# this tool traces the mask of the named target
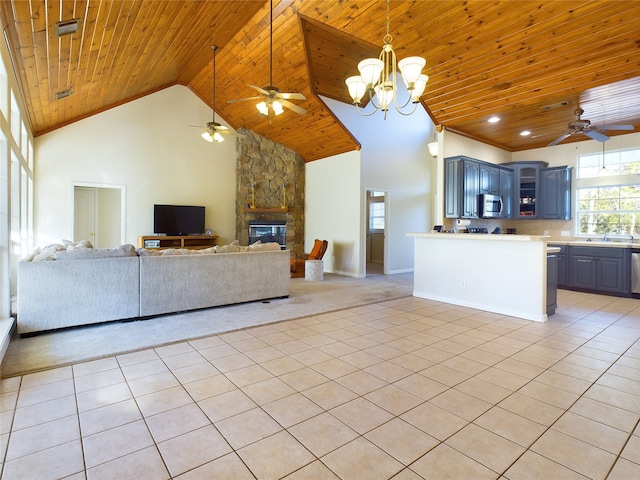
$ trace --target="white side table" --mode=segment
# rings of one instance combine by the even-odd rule
[[[323,281],[323,260],[305,260],[305,281]]]

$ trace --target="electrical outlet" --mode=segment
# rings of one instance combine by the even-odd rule
[[[570,235],[570,231],[563,230],[562,232],[561,230],[561,236],[564,237],[569,237]]]
[[[461,283],[461,287],[466,287],[466,280],[462,280]]]

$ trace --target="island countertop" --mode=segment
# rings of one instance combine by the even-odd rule
[[[483,241],[487,240],[506,241],[522,241],[526,242],[531,241],[537,241],[548,240],[550,236],[511,234],[495,234],[473,233],[449,233],[417,232],[406,233],[407,236],[426,238],[448,239],[455,240],[478,240]]]

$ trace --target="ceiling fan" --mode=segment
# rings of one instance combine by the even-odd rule
[[[273,86],[273,80],[272,76],[273,70],[273,0],[270,1],[270,38],[269,81],[269,85],[262,88],[254,85],[247,85],[257,91],[262,95],[234,100],[228,100],[228,103],[256,100],[263,100],[256,105],[260,114],[265,116],[278,115],[283,113],[283,107],[287,108],[301,115],[305,114],[306,110],[288,100],[306,100],[306,97],[300,93],[281,93],[278,87]]]
[[[561,142],[570,136],[576,134],[582,134],[600,142],[604,142],[610,138],[597,130],[604,131],[611,130],[634,130],[633,125],[601,125],[599,126],[591,125],[591,121],[579,118],[584,112],[582,108],[578,107],[574,112],[576,119],[568,124],[569,131],[546,146],[553,146]]]
[[[213,114],[212,121],[207,123],[204,127],[204,131],[202,132],[202,136],[206,141],[219,143],[225,140],[223,135],[232,135],[240,137],[244,137],[227,127],[216,122],[215,115],[215,102],[216,70],[216,54],[217,46],[213,45],[212,47],[213,55],[213,73],[212,110]],[[190,126],[198,128],[203,128],[199,126],[191,125]]]

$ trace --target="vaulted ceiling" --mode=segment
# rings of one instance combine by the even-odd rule
[[[273,83],[284,92],[301,92],[307,100],[294,102],[308,111],[302,116],[289,110],[272,119],[258,115],[253,102],[227,103],[232,100],[256,95],[247,85],[269,85],[270,4],[268,0],[186,0],[7,0],[0,3],[0,14],[12,54],[32,130],[36,136],[175,84],[186,85],[207,104],[212,105],[212,45],[217,45],[216,112],[234,128],[245,127],[297,151],[307,162],[359,148],[358,142],[327,107],[319,96],[351,103],[344,80],[357,72],[357,63],[364,58],[379,55],[385,30],[386,3],[382,0],[273,0]],[[447,129],[511,151],[545,146],[567,131],[578,105],[592,124],[631,124],[640,131],[640,2],[634,0],[552,1],[470,0],[464,1],[390,0],[390,20],[393,45],[399,58],[418,55],[428,60],[424,71],[430,78],[420,103],[435,123]],[[78,19],[78,32],[56,37],[56,22]],[[565,142],[589,140],[580,134],[567,138]],[[494,114],[502,119],[497,123],[486,122]],[[609,137],[629,131],[607,131]],[[67,91],[71,94],[58,100],[57,95]],[[519,134],[525,129],[532,133],[525,138]]]

